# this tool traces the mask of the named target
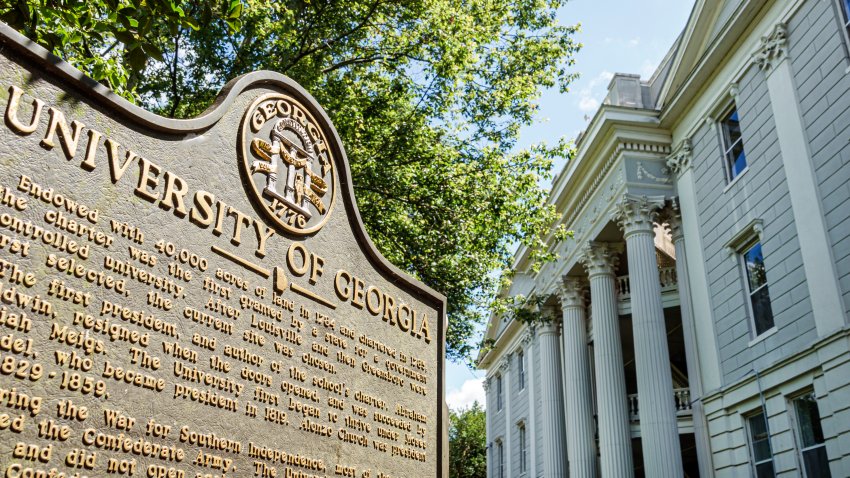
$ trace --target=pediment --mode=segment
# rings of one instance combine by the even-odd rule
[[[663,89],[659,99],[659,104],[663,106],[668,98],[676,92],[684,83],[697,66],[727,23],[743,5],[750,2],[743,0],[697,0],[682,35],[679,47],[674,60],[672,70]]]

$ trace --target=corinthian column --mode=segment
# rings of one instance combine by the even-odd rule
[[[614,271],[618,262],[617,255],[621,248],[613,245],[600,243],[589,243],[584,250],[582,261],[588,273],[590,283],[594,337],[594,355],[597,397],[601,475],[604,478],[625,478],[633,476],[633,466],[623,359],[620,336]]]
[[[550,320],[537,328],[541,359],[541,402],[542,410],[543,452],[544,464],[542,476],[546,478],[562,478],[566,476],[565,461],[566,452],[565,441],[565,419],[563,411],[563,401],[560,350],[558,332],[559,322],[550,316]]]
[[[678,199],[674,198],[665,212],[665,219],[670,229],[675,250],[676,268],[679,297],[688,374],[695,442],[700,473],[701,476],[709,476],[713,473],[706,421],[702,400],[703,391],[700,356],[697,344],[694,315],[691,296],[688,266],[680,209]]]
[[[635,359],[639,397],[639,413],[644,463],[647,477],[683,477],[683,471],[665,323],[655,245],[654,220],[658,211],[664,204],[664,198],[627,197],[618,203],[614,216],[624,233],[628,258]]]
[[[570,426],[567,431],[567,441],[569,468],[569,476],[573,478],[596,478],[596,455],[594,443],[593,417],[590,372],[588,356],[585,300],[584,296],[586,291],[585,283],[579,278],[565,277],[560,289],[560,297],[562,310],[565,375],[566,375],[564,387]]]

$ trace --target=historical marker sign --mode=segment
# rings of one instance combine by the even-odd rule
[[[209,477],[222,476],[296,477],[339,476],[363,478],[441,476],[445,418],[443,413],[444,298],[394,269],[377,253],[363,231],[355,205],[344,150],[329,119],[312,97],[284,76],[265,72],[248,75],[229,84],[215,108],[200,118],[183,121],[164,119],[132,106],[0,24],[0,100],[4,117],[0,130],[0,466],[6,477],[55,476]]]

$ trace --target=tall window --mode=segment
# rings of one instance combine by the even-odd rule
[[[527,464],[527,443],[525,423],[518,423],[519,445],[519,463],[520,473],[525,473],[528,467]]]
[[[774,327],[774,322],[770,300],[761,243],[757,241],[742,254],[742,258],[747,280],[747,291],[749,296],[750,310],[756,336],[757,336]]]
[[[498,478],[506,478],[505,471],[505,460],[503,442],[499,440],[496,442],[497,446],[497,458],[498,462],[497,473]]]
[[[746,156],[743,143],[737,107],[733,105],[730,111],[725,115],[721,121],[721,126],[723,138],[725,169],[726,167],[727,180],[731,181],[737,177],[747,166]]]
[[[772,453],[766,420],[766,417],[763,410],[756,415],[751,416],[747,419],[750,437],[751,453],[755,470],[755,474],[756,478],[771,478],[775,477],[772,458]]]
[[[497,410],[501,410],[503,402],[503,389],[502,378],[501,374],[496,376],[497,399]]]
[[[817,403],[813,394],[809,393],[792,401],[796,412],[802,457],[806,478],[827,478],[831,477],[822,426]]]
[[[517,355],[518,365],[518,369],[519,389],[522,390],[525,388],[525,375],[524,354],[524,350],[519,350]]]

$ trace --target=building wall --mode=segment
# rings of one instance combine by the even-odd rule
[[[716,477],[753,476],[747,417],[765,407],[770,430],[774,469],[780,477],[804,476],[793,399],[811,391],[817,399],[833,476],[850,476],[850,327],[818,335],[783,161],[765,72],[751,62],[748,49],[732,51],[712,75],[708,75],[701,96],[692,103],[704,105],[710,93],[737,85],[734,95],[726,95],[709,111],[715,118],[734,97],[739,113],[749,169],[728,185],[725,175],[721,134],[716,121],[692,120],[674,127],[690,133],[699,238],[685,238],[687,247],[699,247],[705,260],[707,283],[694,280],[690,287],[703,287],[710,298],[720,366],[720,387],[705,391],[703,398],[711,451],[711,466]],[[779,19],[787,24],[788,53],[798,97],[781,100],[799,102],[831,250],[845,311],[850,316],[850,52],[835,0],[769,1],[747,33],[747,41],[767,34]],[[543,475],[542,436],[541,359],[536,342],[526,352],[528,378],[524,392],[519,389],[515,354],[510,364],[510,386],[511,422],[505,422],[506,407],[496,412],[495,383],[488,391],[488,417],[492,426],[490,442],[511,432],[511,468],[507,476],[532,476],[519,474],[519,444],[516,423],[525,420],[529,438],[529,459],[534,461],[538,476]],[[726,250],[730,240],[758,219],[763,222],[762,245],[776,331],[756,337],[752,329],[744,272],[738,255]],[[728,17],[736,10],[726,5],[719,14]],[[681,117],[694,118],[700,112],[690,111]],[[514,351],[512,345],[498,354]]]
[[[845,331],[829,337],[817,337],[792,213],[763,73],[751,66],[740,80],[739,110],[750,170],[738,182],[752,181],[752,185],[733,185],[735,205],[764,220],[763,248],[777,333],[747,347],[752,338],[740,323],[745,298],[740,267],[719,255],[717,234],[706,233],[706,254],[709,264],[709,281],[717,319],[718,341],[725,389],[706,400],[714,468],[718,477],[745,476],[753,472],[746,417],[764,407],[768,417],[776,476],[802,476],[798,431],[792,400],[805,392],[815,391],[834,476],[850,476],[847,439],[850,420],[850,365]],[[806,0],[787,21],[789,55],[833,254],[846,310],[850,310],[850,144],[848,140],[850,121],[850,83],[846,45],[833,1]],[[723,179],[705,180],[704,151],[696,151],[698,176],[707,186],[700,198],[703,231],[719,228],[721,237],[728,223],[744,224],[728,206],[716,220],[711,205],[724,196],[709,193]],[[700,129],[697,149],[719,152],[719,134],[704,127]],[[762,371],[759,378],[752,377],[752,368]],[[739,284],[731,283],[737,276]]]
[[[757,67],[753,66],[746,70],[738,82],[737,104],[748,168],[729,184],[726,179],[720,129],[716,122],[704,122],[693,138],[694,150],[693,162],[700,228],[705,233],[702,243],[707,264],[709,295],[712,299],[723,383],[731,383],[751,372],[753,368],[763,368],[785,354],[803,347],[814,339],[816,335],[795,224],[764,75]],[[769,336],[756,338],[750,316],[742,266],[738,254],[730,254],[726,247],[730,240],[754,220],[762,220],[764,229],[762,246],[776,331]],[[730,79],[717,79],[731,83]]]
[[[836,263],[846,311],[850,312],[850,216],[847,212],[850,208],[850,130],[850,82],[847,44],[839,22],[834,2],[809,0],[789,22],[790,54],[812,158],[821,193],[821,199]]]

